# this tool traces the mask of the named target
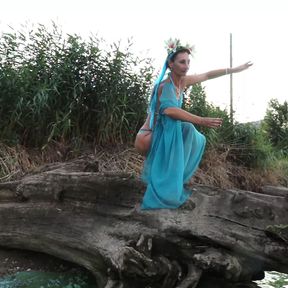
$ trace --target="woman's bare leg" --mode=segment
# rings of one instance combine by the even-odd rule
[[[140,134],[137,134],[134,145],[136,149],[137,152],[143,156],[146,156],[148,152],[150,147],[151,141],[152,132],[149,132],[148,130],[148,132]]]

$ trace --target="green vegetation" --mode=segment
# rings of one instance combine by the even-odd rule
[[[6,180],[24,166],[29,170],[43,162],[59,160],[51,156],[53,152],[65,159],[69,148],[78,149],[86,145],[132,144],[137,131],[145,119],[147,105],[152,87],[154,70],[151,59],[140,59],[131,52],[133,45],[129,39],[125,48],[120,42],[109,45],[94,35],[84,41],[79,35],[65,35],[54,25],[49,29],[41,24],[23,31],[12,31],[3,34],[0,40],[0,142],[2,147],[0,157],[0,178]],[[275,100],[271,100],[264,120],[261,125],[232,123],[226,111],[207,102],[204,88],[199,83],[187,91],[183,108],[192,113],[203,116],[223,118],[223,124],[219,129],[197,128],[205,134],[208,141],[206,159],[210,154],[212,166],[217,156],[221,161],[216,168],[224,171],[227,163],[239,167],[269,171],[269,175],[274,175],[277,183],[288,186],[288,124],[287,101],[282,104]],[[32,148],[47,153],[33,158],[23,151]],[[236,172],[234,167],[229,173],[229,176]],[[231,177],[223,175],[219,178]]]
[[[184,109],[191,113],[196,115],[200,115],[204,117],[218,117],[223,119],[223,122],[221,128],[216,130],[204,127],[197,127],[197,129],[201,131],[206,137],[208,141],[208,145],[213,146],[219,145],[221,143],[226,143],[230,142],[232,136],[232,132],[231,127],[234,127],[230,121],[228,114],[226,110],[222,110],[218,107],[216,107],[206,101],[206,94],[204,89],[201,84],[194,84],[188,93],[187,98],[184,104]]]
[[[64,35],[54,26],[51,32],[41,24],[29,31],[4,33],[1,38],[0,45],[0,137],[1,141],[10,145],[19,144],[31,147],[41,147],[52,141],[74,141],[83,142],[87,141],[99,144],[126,142],[132,139],[131,131],[136,131],[143,121],[148,96],[151,88],[152,74],[153,70],[149,59],[140,59],[132,54],[130,50],[132,44],[128,40],[128,47],[121,49],[121,43],[114,43],[109,46],[95,36],[90,37],[89,41],[83,41],[78,35]]]
[[[208,141],[208,145],[218,149],[222,147],[224,149],[229,149],[228,159],[236,163],[236,164],[251,168],[258,168],[256,167],[266,168],[270,167],[275,160],[283,159],[282,155],[277,146],[270,141],[267,131],[277,131],[288,125],[287,116],[281,123],[281,127],[274,128],[277,124],[273,122],[266,115],[264,122],[258,127],[252,123],[232,123],[226,110],[222,110],[207,102],[205,92],[201,84],[195,84],[192,88],[188,95],[184,108],[188,111],[194,114],[206,117],[219,117],[223,119],[223,125],[218,129],[213,129],[198,127],[198,129],[204,133]],[[284,137],[284,130],[281,135],[281,147],[287,146],[288,138],[288,134]],[[282,109],[280,117],[284,118]],[[274,111],[274,117],[277,118],[277,113]],[[269,108],[267,114],[270,115]]]
[[[288,102],[286,101],[282,104],[278,102],[279,101],[275,99],[271,99],[269,103],[265,118],[265,122],[264,129],[272,145],[280,151],[285,155],[288,155]]]

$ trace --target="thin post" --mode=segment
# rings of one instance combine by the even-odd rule
[[[234,115],[233,106],[233,75],[231,72],[230,77],[230,119],[233,124],[233,113]],[[230,33],[230,68],[234,67],[233,66],[232,49],[232,33]]]

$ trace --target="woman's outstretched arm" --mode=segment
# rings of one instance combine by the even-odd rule
[[[231,68],[225,68],[214,70],[209,71],[201,74],[189,75],[185,76],[183,80],[184,82],[184,86],[187,87],[191,86],[191,85],[205,81],[211,79],[226,75],[226,74],[237,73],[245,70],[254,64],[249,61],[249,62],[243,64],[239,66]]]

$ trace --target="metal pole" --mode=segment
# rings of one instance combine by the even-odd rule
[[[233,108],[233,76],[231,75],[233,75],[231,72],[230,77],[230,119],[233,124],[233,111],[234,113]],[[232,59],[232,33],[230,33],[230,68],[234,67],[233,66]]]

